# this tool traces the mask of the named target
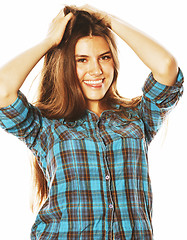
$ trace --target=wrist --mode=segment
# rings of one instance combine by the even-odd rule
[[[55,45],[55,44],[52,39],[51,39],[47,37],[48,38],[43,39],[43,41],[41,43],[43,46],[47,51],[54,47]]]

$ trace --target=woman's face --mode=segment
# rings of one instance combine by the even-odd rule
[[[75,57],[77,74],[84,94],[90,104],[97,102],[103,98],[111,85],[113,80],[114,74],[114,64],[111,52],[108,44],[104,38],[99,36],[90,36],[79,39],[75,47]]]

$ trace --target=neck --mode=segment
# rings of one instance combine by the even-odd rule
[[[93,102],[88,102],[88,109],[96,114],[100,117],[101,114],[104,110],[105,109],[101,107],[99,103],[99,101],[91,101]]]

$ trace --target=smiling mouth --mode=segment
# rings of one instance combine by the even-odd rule
[[[98,88],[102,86],[104,81],[104,77],[103,79],[95,80],[85,80],[83,81],[87,86],[95,88]]]

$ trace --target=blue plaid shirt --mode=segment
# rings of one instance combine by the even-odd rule
[[[67,122],[62,119],[51,120],[43,117],[38,109],[29,103],[23,94],[19,91],[17,100],[12,105],[0,110],[0,124],[5,130],[23,140],[37,158],[48,183],[49,193],[48,198],[40,210],[31,231],[31,239],[49,240],[60,239],[81,239],[85,240],[124,239],[148,240],[153,239],[152,222],[152,196],[148,168],[147,150],[149,144],[159,129],[167,113],[175,106],[183,92],[183,76],[180,68],[175,86],[169,87],[155,81],[151,73],[147,79],[143,88],[143,94],[141,102],[136,110],[116,106],[119,111],[111,110],[104,111],[100,117],[88,110],[84,117],[74,122]],[[121,111],[125,114],[127,118],[122,117]]]

